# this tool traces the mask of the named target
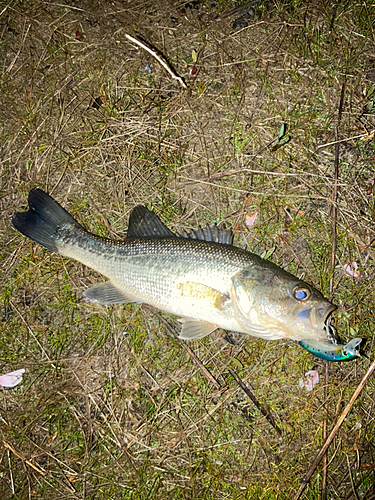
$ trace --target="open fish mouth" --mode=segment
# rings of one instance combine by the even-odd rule
[[[312,329],[316,332],[326,330],[327,334],[327,338],[334,337],[335,331],[331,325],[331,314],[337,307],[326,300],[323,304],[319,304],[318,307],[312,305],[308,305],[300,310],[296,315],[298,319],[305,323],[308,328]]]

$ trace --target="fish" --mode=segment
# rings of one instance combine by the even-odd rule
[[[41,189],[34,188],[28,193],[28,211],[14,213],[10,220],[14,227],[25,236],[57,254],[74,259],[105,276],[109,280],[100,283],[84,291],[83,295],[88,301],[102,305],[126,304],[131,302],[146,303],[158,309],[181,317],[182,326],[180,336],[184,340],[201,339],[219,328],[250,335],[267,340],[287,339],[299,342],[301,346],[318,356],[327,350],[329,316],[337,308],[312,286],[274,264],[253,253],[234,246],[232,230],[210,226],[191,230],[181,234],[171,232],[155,213],[140,205],[135,207],[130,214],[126,238],[121,241],[105,239],[89,232],[56,201]]]

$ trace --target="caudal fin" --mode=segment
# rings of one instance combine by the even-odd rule
[[[16,229],[29,238],[54,252],[59,253],[57,248],[58,230],[63,225],[69,224],[84,229],[64,208],[45,192],[39,189],[32,189],[29,194],[28,198],[29,210],[21,213],[15,213],[11,218],[11,222]]]

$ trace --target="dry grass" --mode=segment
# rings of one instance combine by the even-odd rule
[[[260,253],[268,252],[276,263],[315,284],[328,296],[333,272],[333,301],[340,307],[334,318],[343,341],[358,336],[368,339],[367,356],[374,358],[374,251],[369,244],[374,240],[374,140],[348,139],[375,130],[375,72],[374,7],[371,2],[324,3],[303,1],[264,4],[227,16],[223,15],[239,5],[228,1],[218,3],[137,1],[25,2],[15,0],[0,7],[1,51],[1,268],[2,320],[0,373],[26,367],[23,384],[0,394],[1,439],[12,448],[0,445],[0,497],[6,499],[42,498],[75,499],[291,499],[321,445],[324,416],[331,428],[370,364],[370,359],[330,366],[328,386],[324,388],[324,365],[291,342],[269,342],[231,333],[232,344],[219,332],[190,345],[222,387],[216,390],[152,311],[141,306],[95,308],[79,301],[83,290],[101,278],[76,262],[61,258],[27,241],[10,226],[9,216],[25,206],[28,190],[35,185],[48,191],[93,232],[116,239],[125,235],[128,213],[139,202],[153,208],[173,230],[217,222],[236,228],[236,243]],[[375,461],[374,382],[371,378],[328,452],[328,499],[375,499]],[[331,266],[334,135],[342,86],[345,81],[345,98],[339,132],[341,140],[337,208],[337,247],[334,270]],[[150,55],[128,42],[125,35],[135,30],[165,55],[190,88],[183,90]],[[247,384],[261,404],[267,407],[283,431],[283,441],[231,376],[231,369]],[[312,394],[298,388],[298,381],[315,364],[323,378]],[[323,471],[319,468],[301,498],[319,499]],[[288,123],[292,140],[275,151],[273,147],[282,122]],[[343,274],[342,265],[356,261],[362,276],[354,281]],[[255,226],[246,228],[244,214],[258,211]],[[192,76],[193,50],[198,52],[197,72]],[[176,319],[165,316],[172,326]]]

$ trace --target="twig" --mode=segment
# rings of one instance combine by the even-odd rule
[[[221,385],[202,363],[189,346],[185,343],[183,339],[181,339],[174,329],[165,318],[158,313],[154,312],[152,308],[144,304],[143,306],[150,310],[166,327],[173,336],[181,345],[193,360],[198,366],[208,381],[212,383],[212,384],[217,390],[221,389]]]
[[[337,9],[340,2],[342,1],[338,0],[335,4],[332,11],[331,20],[328,32],[331,33],[333,29],[335,20],[337,13]]]
[[[151,46],[146,42],[137,37],[134,37],[128,34],[125,34],[126,38],[137,45],[145,50],[153,56],[164,68],[168,72],[172,78],[177,80],[184,89],[188,88],[183,78],[179,76],[169,62],[165,59],[163,55],[159,53]]]
[[[357,495],[354,483],[350,466],[349,456],[347,455],[346,455],[348,467],[348,471],[350,479],[353,495],[355,499],[355,500],[359,500],[358,495]]]
[[[266,418],[268,421],[276,431],[280,439],[282,439],[282,434],[281,430],[277,425],[272,415],[261,405],[252,392],[232,370],[228,368],[229,373],[254,404]]]
[[[334,145],[341,143],[348,142],[349,140],[360,139],[358,138],[363,138],[368,133],[362,133],[362,134],[338,140],[339,139],[334,139],[336,140],[325,144],[323,144],[318,146],[318,149],[329,146]]]
[[[302,493],[308,483],[316,468],[318,466],[324,455],[327,451],[343,422],[350,411],[356,400],[363,389],[369,378],[375,369],[375,360],[369,368],[367,372],[364,376],[362,380],[353,394],[349,402],[343,411],[337,422],[331,432],[325,443],[312,464],[306,475],[302,478],[301,485],[299,489],[293,499],[294,500],[299,500]]]
[[[339,143],[336,141],[335,148],[334,173],[334,183],[332,197],[332,205],[331,209],[332,219],[332,242],[331,265],[330,290],[330,298],[332,297],[333,291],[334,272],[335,266],[335,260],[337,241],[337,197],[338,187],[339,165]],[[335,130],[335,138],[337,141],[338,135],[338,128],[336,125]]]
[[[23,461],[37,472],[44,476],[47,474],[45,471],[43,471],[36,466],[28,460],[23,457],[17,452],[15,451],[13,447],[6,442],[7,441],[2,440],[3,445],[9,450],[16,456]]]
[[[327,400],[328,402],[329,372],[329,362],[325,360],[325,374],[324,397],[324,414],[322,434],[322,441],[324,442],[327,438],[327,433],[328,411],[328,405]],[[322,481],[321,500],[326,500],[327,482],[327,473],[328,465],[327,454],[324,454],[323,458],[322,471]]]
[[[338,189],[339,167],[339,156],[340,150],[338,132],[339,127],[341,120],[344,101],[345,95],[346,84],[346,80],[344,80],[341,90],[340,101],[339,105],[338,114],[337,124],[335,128],[335,148],[334,171],[334,184],[332,196],[332,245],[331,264],[330,293],[330,299],[333,292],[333,285],[335,264],[335,260],[337,240],[337,197]]]
[[[332,197],[332,242],[331,265],[330,288],[330,299],[332,299],[334,282],[334,275],[336,254],[337,242],[337,199],[338,189],[339,167],[339,157],[340,149],[338,131],[341,120],[344,101],[345,96],[346,80],[344,79],[341,90],[340,100],[338,112],[337,124],[335,128],[335,148],[334,171],[334,183]],[[321,500],[326,500],[327,484],[327,457],[324,453],[323,460],[322,487],[321,496]],[[327,426],[328,412],[327,403],[324,404],[325,410],[323,425],[323,429],[322,438],[324,442],[327,438]],[[325,363],[325,387],[324,391],[325,399],[327,402],[328,393],[329,373],[328,360]]]

